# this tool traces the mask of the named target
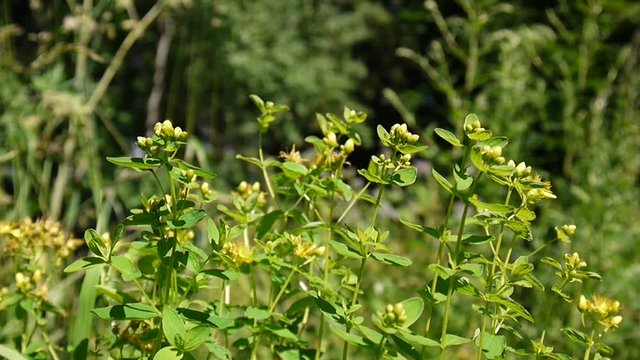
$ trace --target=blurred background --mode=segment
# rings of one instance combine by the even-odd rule
[[[239,153],[253,156],[257,150],[257,111],[247,95],[252,93],[292,108],[286,120],[271,129],[265,145],[272,157],[292,146],[305,149],[304,136],[318,132],[314,113],[341,113],[344,105],[369,113],[368,129],[364,129],[365,149],[350,159],[355,166],[364,166],[375,149],[374,126],[406,122],[430,148],[421,157],[419,183],[399,193],[390,192],[384,216],[395,237],[398,251],[415,255],[412,273],[391,273],[382,285],[414,290],[427,282],[426,264],[433,259],[433,244],[397,224],[397,218],[433,226],[440,224],[446,199],[428,174],[430,167],[446,166],[454,158],[447,143],[432,137],[435,126],[460,131],[465,114],[473,111],[494,134],[509,136],[508,157],[525,161],[551,180],[559,199],[540,208],[535,240],[522,246],[523,252],[543,245],[556,225],[577,224],[578,230],[573,244],[552,244],[547,251],[555,255],[578,251],[592,270],[605,275],[601,284],[585,284],[586,291],[597,291],[622,301],[624,322],[609,338],[618,359],[640,359],[640,289],[635,282],[640,276],[640,3],[634,0],[512,1],[477,0],[437,1],[386,0],[3,0],[0,8],[0,220],[44,217],[60,221],[79,236],[87,227],[94,227],[99,218],[112,225],[123,218],[149,185],[137,180],[136,174],[115,171],[103,158],[134,154],[135,137],[150,132],[154,123],[168,118],[192,134],[185,157],[219,174],[215,187],[223,191],[235,187],[242,179],[260,180],[260,176],[234,156]],[[579,320],[568,315],[549,313],[545,321],[558,327]],[[531,297],[529,308],[543,310],[553,306],[548,297]],[[464,329],[465,316],[456,316],[458,328]]]

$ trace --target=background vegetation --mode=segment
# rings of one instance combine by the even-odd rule
[[[153,123],[169,118],[192,134],[185,158],[219,174],[216,189],[233,189],[242,179],[257,180],[260,174],[234,159],[236,153],[253,154],[259,130],[249,92],[289,106],[288,121],[270,131],[264,147],[275,155],[284,144],[294,143],[304,150],[303,135],[320,132],[313,120],[314,113],[341,112],[342,104],[369,112],[369,129],[362,129],[365,138],[372,139],[377,123],[386,127],[402,119],[431,146],[417,162],[420,183],[401,195],[390,190],[379,219],[405,237],[399,247],[415,256],[412,272],[391,273],[389,283],[377,285],[385,292],[418,288],[428,273],[424,264],[434,262],[436,248],[397,223],[398,218],[434,226],[441,223],[447,199],[438,195],[429,168],[439,168],[462,154],[449,155],[448,145],[432,136],[434,127],[456,129],[461,137],[460,122],[472,111],[496,133],[510,137],[509,151],[513,158],[523,158],[553,181],[559,201],[538,208],[538,232],[525,247],[538,248],[556,224],[574,223],[578,227],[573,243],[548,245],[557,255],[577,251],[606,279],[596,289],[623,302],[621,329],[609,337],[619,360],[640,358],[636,343],[640,335],[640,289],[632,285],[640,273],[640,91],[640,4],[633,0],[527,1],[297,1],[169,0],[155,1],[67,0],[3,1],[0,16],[0,219],[46,218],[59,221],[78,236],[89,226],[104,231],[126,216],[126,209],[137,205],[147,183],[128,173],[117,172],[104,161],[105,156],[133,154],[135,135],[152,132]],[[579,320],[567,314],[554,314],[545,321],[575,325]],[[552,298],[531,299],[530,307],[553,308]],[[71,280],[53,291],[61,294],[80,286]],[[12,280],[12,271],[1,266],[3,285]],[[465,317],[460,314],[451,325],[463,330]],[[60,297],[60,307],[71,306],[72,298]],[[350,159],[362,167],[368,157]],[[378,271],[373,267],[367,275],[375,280]]]

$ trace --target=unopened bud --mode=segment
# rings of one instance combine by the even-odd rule
[[[348,139],[343,146],[345,153],[348,154],[352,153],[354,151],[355,145],[352,139]]]

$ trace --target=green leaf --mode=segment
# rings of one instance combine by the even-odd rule
[[[396,148],[400,153],[407,154],[413,154],[421,152],[427,149],[428,149],[428,147],[423,145],[403,144],[405,145],[397,145]]]
[[[512,167],[507,165],[491,165],[489,169],[490,173],[499,177],[505,178],[511,176],[514,172],[516,170]]]
[[[351,333],[347,333],[342,327],[331,323],[330,328],[333,333],[341,339],[345,341],[350,344],[358,346],[365,346],[367,345],[364,339],[360,336]]]
[[[220,279],[222,279],[220,280],[231,281],[236,280],[240,275],[240,273],[236,271],[229,270],[215,269],[205,269],[200,272]]]
[[[373,329],[361,324],[357,325],[356,324],[356,328],[368,339],[372,342],[378,344],[382,339],[383,335]]]
[[[207,231],[208,237],[210,241],[211,246],[215,249],[218,248],[219,243],[220,239],[220,233],[213,219],[209,217],[207,220]]]
[[[211,328],[207,326],[197,326],[192,328],[187,331],[184,343],[184,351],[188,352],[196,349],[199,347],[208,339],[211,332]]]
[[[371,173],[369,170],[365,169],[360,169],[359,168],[358,173],[370,182],[374,183],[383,184],[388,184],[390,183],[382,179],[376,175]]]
[[[452,145],[456,147],[462,147],[463,145],[461,142],[454,134],[447,130],[440,128],[435,128],[435,133],[440,137]]]
[[[24,356],[18,351],[6,345],[0,344],[0,357],[6,358],[8,360],[28,360],[28,358]]]
[[[489,130],[484,130],[479,132],[473,133],[466,135],[471,139],[480,142],[488,140],[492,137],[492,132]]]
[[[115,246],[120,240],[124,231],[124,224],[118,224],[112,232],[110,238],[111,236],[111,250],[115,248]]]
[[[378,125],[376,129],[378,136],[384,146],[389,146],[391,145],[390,140],[390,134],[380,125]]]
[[[428,264],[428,269],[435,272],[436,274],[444,279],[448,279],[450,277],[456,274],[456,271],[450,268],[442,266],[443,265],[437,264]]]
[[[385,264],[399,265],[404,267],[408,266],[412,264],[411,260],[405,257],[393,254],[387,253],[374,252],[370,255],[377,260]]]
[[[422,346],[431,347],[440,347],[440,343],[438,341],[419,335],[413,333],[407,330],[402,329],[397,333],[401,338],[416,347]]]
[[[102,258],[96,257],[85,257],[87,258],[77,260],[65,268],[64,271],[66,273],[70,273],[82,270],[85,270],[105,264],[105,262]]]
[[[178,350],[174,347],[169,347],[169,346],[161,349],[157,352],[153,358],[153,360],[179,360],[183,359],[183,357]]]
[[[192,170],[194,174],[204,179],[214,179],[217,175],[214,173],[203,169],[197,166],[188,163],[180,159],[173,159],[172,161],[174,165],[183,170]]]
[[[192,228],[206,216],[206,211],[201,209],[195,209],[183,214],[178,217],[178,219],[170,221],[168,223],[169,228],[175,229]]]
[[[308,293],[313,298],[316,305],[323,313],[326,316],[334,320],[338,321],[342,321],[344,317],[344,312],[342,308],[337,306],[331,302],[326,300],[319,296],[319,294],[313,290]]]
[[[562,265],[555,259],[550,257],[543,257],[540,261],[545,264],[552,266],[555,269],[559,271],[563,271]]]
[[[469,343],[473,340],[472,339],[458,336],[453,334],[447,334],[443,337],[442,341],[442,345],[443,347],[447,347],[461,345]]]
[[[470,156],[471,161],[476,168],[480,171],[485,173],[489,170],[488,166],[484,163],[479,146],[475,146],[471,149]]]
[[[152,158],[123,157],[107,157],[106,159],[110,162],[118,166],[128,168],[137,171],[152,170],[160,167],[163,164],[160,160]]]
[[[578,343],[588,345],[589,341],[589,337],[584,333],[576,329],[570,328],[564,328],[560,330],[571,340]]]
[[[104,259],[106,256],[107,249],[104,241],[100,235],[93,229],[89,229],[85,231],[85,241],[90,250],[96,255]]]
[[[492,359],[501,358],[505,350],[506,346],[506,341],[504,336],[500,335],[495,335],[490,333],[486,333],[483,338],[483,342],[481,345],[482,351],[487,359]]]
[[[139,277],[142,275],[141,272],[135,269],[133,264],[126,256],[122,255],[117,255],[110,258],[110,263],[117,271],[121,273],[124,281],[130,281]]]
[[[609,355],[613,354],[614,352],[613,348],[603,343],[596,342],[594,345],[599,352],[604,354]]]
[[[411,185],[416,181],[417,175],[417,169],[411,165],[410,167],[401,169],[397,171],[390,176],[389,182],[395,185],[403,187]]]
[[[231,354],[229,350],[225,347],[219,344],[215,343],[206,343],[205,345],[209,352],[216,358],[220,360],[231,360]]]
[[[463,244],[474,245],[479,245],[484,244],[490,242],[495,239],[490,235],[465,235],[461,240]]]
[[[267,309],[263,309],[255,307],[248,307],[245,311],[245,316],[252,319],[257,320],[263,320],[268,318],[272,315],[270,313]]]
[[[254,103],[257,107],[261,113],[265,113],[266,111],[265,105],[263,100],[257,95],[253,94],[249,95],[250,98]]]
[[[111,306],[92,309],[92,312],[102,319],[129,320],[144,320],[156,318],[160,315],[153,306],[142,303],[129,303],[125,304]]]
[[[361,259],[362,255],[357,252],[353,249],[342,243],[334,240],[330,240],[329,243],[336,253],[345,257],[353,258],[357,259]]]
[[[423,310],[424,306],[424,301],[419,297],[415,297],[403,301],[402,304],[406,312],[407,320],[403,323],[402,327],[407,328],[413,324],[414,322],[418,320]]]
[[[459,266],[461,270],[472,274],[478,277],[482,275],[483,270],[483,266],[481,264],[473,263],[464,263]]]
[[[432,169],[432,174],[435,180],[446,190],[450,193],[452,193],[453,185],[444,177],[434,169]]]
[[[281,167],[283,171],[286,176],[294,179],[307,175],[310,171],[302,164],[287,161],[282,164]]]
[[[483,145],[486,145],[491,147],[498,146],[502,148],[504,148],[508,143],[508,138],[503,136],[495,136],[483,142]]]
[[[260,222],[256,229],[256,238],[261,239],[267,234],[272,227],[274,223],[282,217],[284,213],[279,210],[275,210],[262,217]]]
[[[430,227],[420,225],[411,223],[406,221],[400,218],[400,222],[411,229],[415,230],[420,232],[431,236],[437,239],[441,238],[440,237],[440,233],[437,229]]]
[[[162,329],[165,336],[169,343],[174,346],[181,350],[182,350],[185,342],[186,336],[186,330],[183,322],[176,310],[168,306],[163,309],[162,316]]]
[[[294,342],[298,340],[297,335],[285,328],[281,328],[269,325],[270,326],[265,326],[266,329],[276,335],[280,337]]]
[[[491,294],[486,297],[487,301],[497,303],[507,308],[512,311],[515,315],[523,318],[527,320],[533,324],[534,320],[529,312],[521,305],[513,300],[509,298],[505,298],[495,294]]]
[[[480,212],[490,211],[498,213],[502,215],[506,215],[513,212],[514,208],[511,206],[502,204],[494,203],[489,203],[479,200],[476,194],[475,194],[468,199],[477,209]]]
[[[518,218],[524,221],[532,221],[536,219],[536,215],[535,212],[527,208],[521,208],[519,209],[518,209],[516,213],[515,213]]]
[[[476,114],[472,113],[470,113],[465,117],[464,122],[464,128],[470,127],[474,127],[477,125],[475,124],[480,124],[480,122]]]
[[[456,183],[455,188],[459,191],[465,191],[470,188],[473,183],[473,177],[463,173],[464,174],[459,174],[457,170],[453,172],[455,183]]]

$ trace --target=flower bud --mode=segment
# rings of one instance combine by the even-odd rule
[[[580,297],[578,303],[578,308],[581,312],[585,312],[588,308],[588,301],[584,295],[580,295]]]
[[[205,195],[209,194],[210,190],[208,182],[203,182],[200,187],[200,190],[203,195]]]
[[[327,145],[331,147],[336,147],[338,146],[336,134],[332,132],[329,132],[323,140],[323,142]]]
[[[347,154],[349,154],[353,152],[355,147],[355,145],[352,139],[348,139],[343,146],[344,152]]]
[[[252,191],[255,192],[259,192],[261,188],[260,183],[258,182],[254,182],[252,185]]]

